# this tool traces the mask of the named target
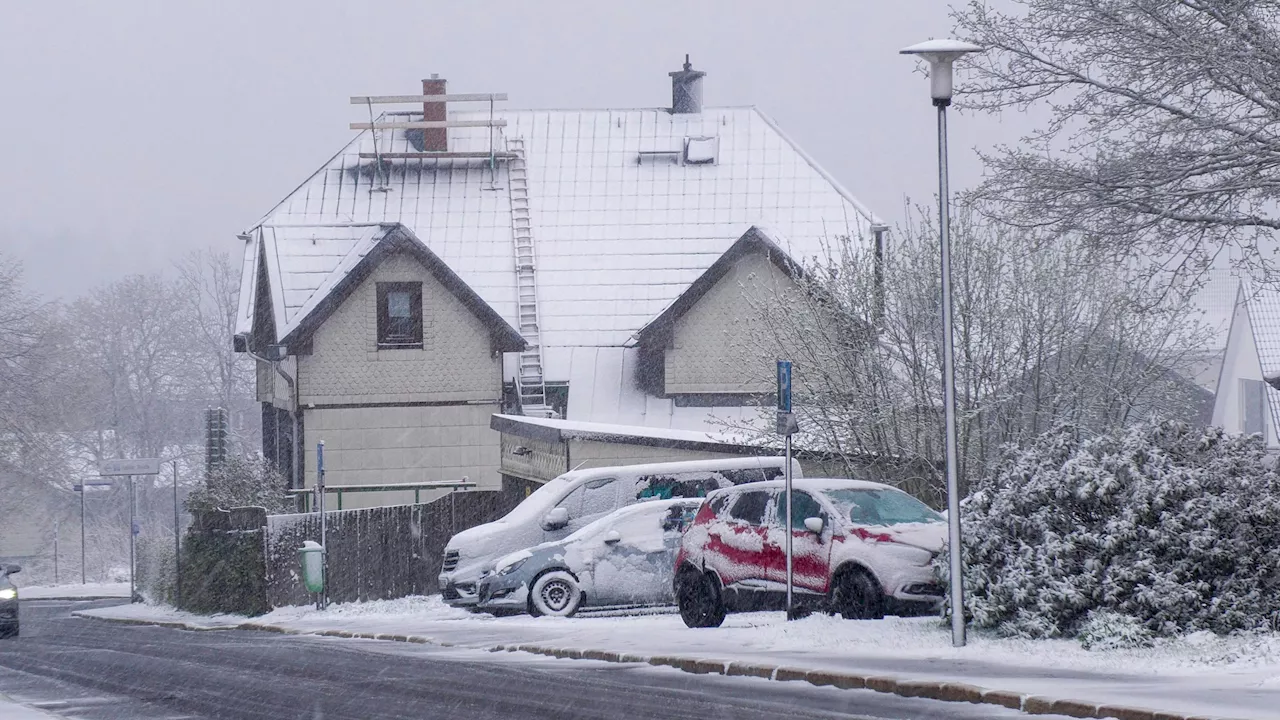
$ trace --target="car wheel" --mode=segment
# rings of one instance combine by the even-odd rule
[[[855,569],[841,573],[836,582],[832,596],[832,609],[847,619],[881,619],[884,615],[884,596],[878,584],[865,570]]]
[[[552,571],[539,576],[532,586],[530,600],[530,614],[535,616],[544,615],[563,617],[570,617],[578,610],[582,600],[582,592],[576,580],[570,573],[563,571]]]
[[[721,599],[718,587],[710,575],[687,569],[678,576],[675,587],[677,603],[681,616],[687,627],[696,628],[718,627],[722,624],[726,614],[726,609]]]

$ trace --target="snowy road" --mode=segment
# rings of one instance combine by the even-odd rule
[[[964,719],[1028,717],[994,707],[929,701],[865,691],[840,690],[736,677],[692,675],[664,668],[541,658],[520,653],[498,654],[415,645],[237,631],[192,632],[158,627],[124,626],[71,617],[69,611],[110,602],[25,602],[22,607],[23,639],[0,642],[0,693],[57,714],[88,720],[259,720],[289,718],[316,720],[398,720],[402,718],[556,718],[687,718],[735,720],[831,718]]]

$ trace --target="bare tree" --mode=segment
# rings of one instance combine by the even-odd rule
[[[1196,278],[1224,251],[1242,269],[1261,278],[1272,268],[1259,247],[1280,229],[1275,203],[1280,197],[1280,90],[1274,79],[1280,71],[1280,6],[1272,0],[1011,0],[1016,11],[1004,13],[979,0],[953,14],[961,36],[988,49],[968,62],[972,77],[963,84],[962,105],[991,111],[1045,109],[1049,118],[1035,133],[985,156],[989,177],[976,193],[1000,219],[1023,227],[1082,233],[1095,251],[1156,259],[1180,278]]]
[[[26,475],[38,475],[52,470],[57,463],[57,453],[45,433],[56,414],[54,409],[59,397],[55,381],[57,366],[53,359],[56,354],[56,342],[61,323],[60,310],[58,304],[42,301],[22,289],[22,265],[0,254],[0,458]]]
[[[958,433],[962,477],[987,471],[1006,443],[1023,443],[1065,420],[1095,430],[1121,427],[1152,416],[1187,418],[1202,409],[1207,394],[1181,375],[1208,337],[1185,302],[1142,297],[1130,274],[1117,265],[1097,264],[1080,241],[1066,236],[1051,243],[1026,239],[1026,233],[985,221],[968,209],[961,209],[953,223],[955,336]],[[872,260],[845,241],[826,266],[810,266],[798,281],[800,291],[754,304],[763,328],[740,340],[743,352],[788,357],[796,362],[795,403],[805,434],[803,444],[837,453],[852,470],[871,456],[916,460],[924,467],[936,467],[943,454],[942,355],[936,228],[924,215],[901,230],[879,289]],[[767,423],[749,424],[756,433],[767,434]]]
[[[193,402],[226,408],[237,422],[233,423],[241,441],[248,448],[255,448],[260,428],[254,413],[254,366],[244,354],[234,352],[233,341],[235,330],[240,270],[225,252],[205,249],[194,251],[176,265],[178,289],[188,321],[183,342],[189,352],[194,374],[190,390],[193,394]]]

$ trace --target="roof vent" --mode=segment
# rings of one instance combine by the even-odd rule
[[[707,73],[693,70],[687,53],[682,70],[669,73],[672,80],[673,103],[670,111],[674,114],[696,114],[702,112],[702,79]]]
[[[684,164],[716,164],[718,152],[718,138],[713,136],[705,136],[701,137],[685,137],[684,156]]]

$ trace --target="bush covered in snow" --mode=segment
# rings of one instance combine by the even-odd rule
[[[1080,636],[1095,645],[1142,643],[1149,637],[1207,630],[1219,633],[1276,626],[1280,616],[1280,479],[1258,436],[1228,436],[1219,429],[1192,429],[1177,423],[1162,423],[1084,439],[1073,427],[1058,428],[1025,449],[1009,452],[994,473],[980,481],[963,506],[966,603],[977,625],[1010,634],[1037,637]]]

